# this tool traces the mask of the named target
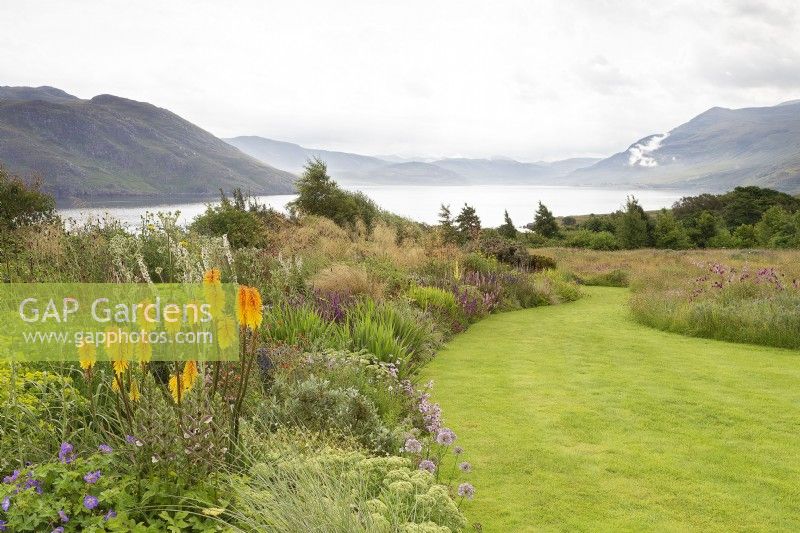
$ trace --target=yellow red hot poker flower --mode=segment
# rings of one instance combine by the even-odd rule
[[[237,317],[241,327],[246,327],[255,330],[260,326],[263,317],[262,312],[262,301],[259,290],[254,287],[240,286],[238,291],[237,300]]]

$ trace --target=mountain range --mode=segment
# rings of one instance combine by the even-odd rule
[[[208,196],[237,187],[256,193],[287,193],[293,191],[294,175],[270,166],[248,156],[204,130],[169,111],[150,104],[109,95],[100,95],[88,100],[80,99],[54,87],[0,87],[0,164],[13,173],[28,176],[34,175],[43,177],[45,189],[59,197],[112,196]]]
[[[54,87],[0,87],[0,165],[15,174],[43,176],[46,189],[60,197],[106,196],[208,196],[237,187],[256,194],[292,193],[294,181],[309,159],[320,158],[326,162],[331,176],[344,185],[497,185],[506,184],[573,185],[612,187],[665,187],[712,192],[729,190],[740,185],[757,185],[800,194],[800,99],[774,106],[740,109],[712,108],[670,131],[647,136],[608,158],[577,158],[551,162],[523,162],[503,157],[484,159],[457,158],[409,159],[396,156],[372,156],[303,147],[297,144],[253,136],[221,139],[167,110],[145,103],[106,94],[83,100]]]
[[[552,183],[576,169],[585,167],[597,162],[600,158],[576,158],[553,162],[524,163],[507,158],[480,159],[456,158],[415,160],[388,156],[377,157],[308,148],[296,144],[254,136],[244,136],[224,139],[245,153],[272,165],[299,174],[309,159],[318,158],[326,162],[330,175],[345,185],[466,185],[485,184],[537,184]]]
[[[564,183],[586,185],[637,185],[685,188],[712,191],[726,191],[742,185],[755,185],[792,193],[800,193],[800,100],[794,100],[776,106],[735,109],[716,107],[710,109],[668,132],[648,136],[635,142],[626,150],[582,169],[575,170],[564,179]]]

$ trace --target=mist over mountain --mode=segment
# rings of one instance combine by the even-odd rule
[[[574,184],[609,185],[638,185],[682,187],[714,191],[725,191],[741,185],[755,185],[793,193],[800,192],[800,100],[795,100],[769,107],[730,109],[714,107],[666,133],[648,136],[632,144],[625,150],[586,168],[573,171],[564,181]]]
[[[219,189],[230,190],[236,186],[255,193],[287,193],[293,190],[294,175],[265,164],[250,157],[204,130],[169,111],[150,104],[110,95],[100,95],[88,100],[80,99],[52,87],[0,87],[0,163],[11,172],[25,176],[37,175],[43,178],[45,189],[59,197],[84,196],[205,196],[217,194]]]
[[[240,136],[233,138],[229,138],[224,140],[254,158],[278,168],[297,174],[301,173],[307,161],[314,158],[318,158],[326,162],[329,172],[335,179],[367,171],[386,165],[387,161],[374,157],[342,152],[306,148],[296,144],[255,136]]]
[[[487,159],[453,158],[435,160],[394,156],[370,156],[341,152],[307,148],[296,144],[254,136],[242,136],[225,140],[249,155],[273,166],[299,174],[308,160],[316,157],[326,162],[330,175],[339,182],[349,185],[461,185],[490,184],[526,184],[557,183],[557,179],[576,169],[591,165],[600,160],[596,158],[578,158],[552,162],[526,163],[503,157]]]

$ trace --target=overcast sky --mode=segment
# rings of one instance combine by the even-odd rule
[[[712,106],[737,107],[769,105],[800,97],[800,12],[795,1],[650,1],[620,0],[550,1],[392,0],[190,1],[28,0],[0,2],[0,85],[53,85],[85,99],[103,92],[145,101],[171,110],[219,136],[260,135],[316,147],[374,154],[481,157],[503,155],[529,160],[615,153],[648,134],[665,132]]]

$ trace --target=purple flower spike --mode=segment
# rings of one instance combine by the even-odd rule
[[[92,510],[98,506],[99,502],[97,497],[90,495],[86,495],[83,500],[83,504],[86,509]]]
[[[113,451],[112,447],[107,444],[102,444],[100,445],[99,445],[98,449],[101,453],[108,454],[112,453]]]
[[[471,484],[467,483],[461,483],[458,488],[458,495],[466,498],[470,501],[474,496],[475,489]]]
[[[101,475],[101,471],[97,470],[99,471],[95,471],[87,473],[83,478],[86,483],[93,484],[97,482],[100,479]]]
[[[66,464],[70,464],[75,458],[73,451],[74,449],[73,445],[67,442],[62,442],[59,450],[58,457],[61,462]]]

